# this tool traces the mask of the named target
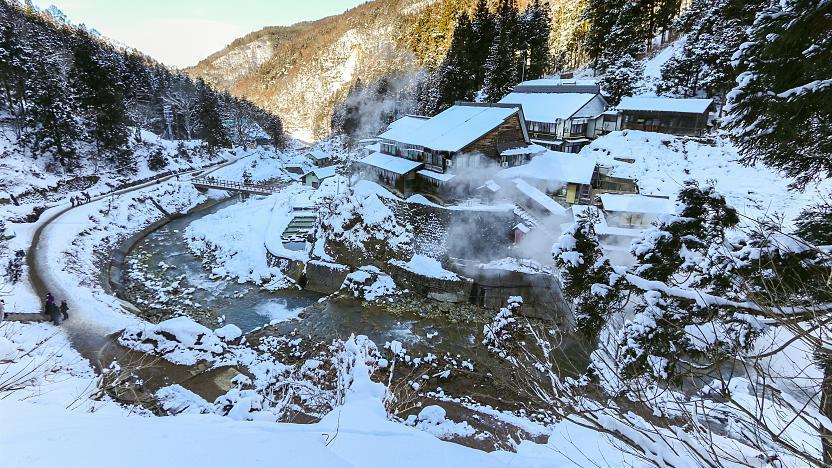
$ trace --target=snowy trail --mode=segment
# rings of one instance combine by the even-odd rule
[[[51,292],[57,301],[66,299],[70,312],[70,318],[62,325],[75,349],[95,365],[99,365],[98,352],[109,343],[108,335],[125,326],[135,323],[137,319],[124,313],[120,300],[110,295],[94,294],[90,289],[79,286],[71,273],[61,271],[55,266],[60,264],[55,256],[58,252],[50,248],[56,243],[72,241],[61,235],[61,224],[80,222],[87,211],[106,199],[142,190],[170,180],[178,176],[192,175],[197,173],[206,174],[235,163],[256,153],[251,153],[215,165],[156,178],[142,184],[93,197],[89,203],[76,207],[65,205],[59,205],[47,211],[48,217],[42,221],[34,233],[27,257],[30,283],[38,298],[44,298],[47,292]]]

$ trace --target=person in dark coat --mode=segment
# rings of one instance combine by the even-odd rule
[[[74,196],[73,196],[70,198],[71,204],[74,208],[76,205],[76,200]]]
[[[47,303],[47,314],[51,319],[54,325],[58,326],[61,325],[62,319],[60,309],[54,301]]]
[[[90,195],[86,192],[82,192],[87,203],[91,201],[91,199]]]
[[[59,309],[61,316],[62,321],[66,320],[69,318],[68,311],[68,306],[66,302],[66,300],[63,300],[60,305]]]
[[[52,296],[51,292],[48,292],[46,296],[45,306],[44,311],[44,313],[48,315],[50,306],[50,304],[54,304],[55,301],[53,296]]]

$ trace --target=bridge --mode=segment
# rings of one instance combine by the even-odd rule
[[[212,177],[206,177],[202,178],[194,178],[191,181],[195,188],[202,190],[212,189],[243,193],[245,194],[270,195],[278,190],[280,186],[262,184],[246,183],[233,180],[219,179]]]

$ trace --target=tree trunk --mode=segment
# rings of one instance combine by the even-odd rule
[[[823,362],[823,376],[820,406],[820,410],[821,414],[832,420],[832,355],[825,354],[822,356]],[[820,435],[821,439],[824,465],[832,466],[832,432],[821,424]]]

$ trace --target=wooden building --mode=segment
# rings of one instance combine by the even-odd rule
[[[528,162],[535,153],[544,149],[530,143],[522,108],[518,105],[506,104],[464,103],[460,102],[431,118],[416,116],[406,116],[392,123],[379,137],[379,151],[370,154],[360,161],[366,170],[373,172],[379,181],[403,194],[419,191],[434,194],[440,197],[449,193],[448,185],[452,183],[455,173],[485,163],[498,163],[506,167]]]
[[[714,108],[712,99],[684,99],[653,97],[624,97],[617,107],[619,114],[618,128],[622,130],[631,129],[672,134],[676,135],[701,136],[708,128],[710,113]]]
[[[519,84],[499,102],[521,105],[523,109],[532,142],[553,150],[575,153],[599,135],[615,130],[616,115],[609,116],[605,113],[608,103],[600,93],[600,86],[593,80],[581,80],[552,78],[526,81]]]

